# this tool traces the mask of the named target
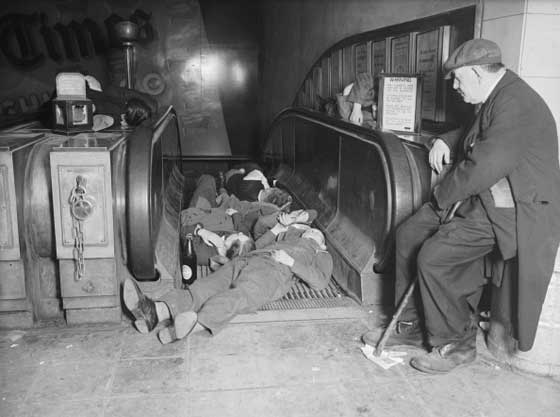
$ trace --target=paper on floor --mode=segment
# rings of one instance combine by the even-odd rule
[[[388,369],[397,364],[404,363],[404,357],[408,353],[397,351],[388,351],[384,350],[380,356],[375,356],[374,351],[375,349],[371,346],[367,344],[360,348],[366,358],[380,366],[384,369]]]

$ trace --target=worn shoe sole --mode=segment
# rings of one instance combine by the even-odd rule
[[[419,371],[430,374],[445,374],[451,372],[452,370],[467,366],[474,362],[476,358],[476,352],[472,357],[462,362],[457,364],[450,362],[447,368],[436,368],[432,367],[429,363],[427,363],[429,356],[425,357],[413,357],[410,361],[410,366],[414,368]]]
[[[140,307],[140,300],[141,294],[140,290],[135,282],[130,279],[126,279],[124,283],[123,288],[123,300],[125,305],[130,312],[135,318],[134,325],[138,332],[145,334],[149,333],[151,330]]]
[[[173,324],[160,330],[158,334],[158,338],[162,344],[168,344],[184,338],[189,335],[197,323],[197,314],[191,310],[187,312],[181,313],[174,317],[174,321]]]

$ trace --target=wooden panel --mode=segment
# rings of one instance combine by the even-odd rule
[[[101,258],[114,256],[114,247],[110,153],[98,151],[96,152],[51,152],[51,169],[53,196],[57,258],[73,258],[74,241],[73,218],[70,212],[69,199],[72,191],[76,185],[76,177],[81,176],[87,180],[86,186],[87,194],[93,201],[93,210],[90,216],[83,221],[84,247],[84,258]]]
[[[332,96],[331,90],[330,69],[330,57],[325,57],[327,58],[323,58],[321,64],[323,77],[322,78],[322,97],[324,98]]]
[[[22,299],[26,298],[25,280],[23,261],[0,261],[0,300],[10,300]],[[3,310],[2,306],[2,302],[0,301],[0,310]]]
[[[342,88],[349,84],[353,82],[355,78],[354,64],[353,51],[353,46],[348,46],[343,49],[342,75],[343,83]]]
[[[60,260],[60,275],[62,295],[64,299],[68,298],[77,297],[108,296],[117,294],[117,281],[115,259],[85,259],[85,273],[83,277],[78,280],[75,275],[75,264],[74,260]]]
[[[331,56],[331,94],[334,96],[341,91],[342,85],[342,52],[343,51],[339,50],[334,52]]]
[[[318,109],[319,100],[318,100],[317,96],[324,97],[323,84],[323,75],[321,67],[318,66],[313,69],[313,108]]]
[[[67,323],[71,325],[77,324],[98,323],[117,323],[121,321],[122,311],[120,307],[112,307],[108,306],[103,308],[79,309],[71,309],[67,310],[66,317]]]
[[[20,253],[18,229],[15,187],[12,156],[10,152],[0,152],[0,260],[16,260],[20,258]]]

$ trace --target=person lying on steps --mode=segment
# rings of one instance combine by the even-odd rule
[[[152,300],[143,294],[135,281],[131,279],[126,280],[123,287],[123,298],[126,309],[133,315],[135,328],[141,333],[147,333],[155,329],[159,322],[167,324],[171,318],[171,324],[163,327],[157,334],[161,343],[165,344],[181,339],[194,332],[207,331],[215,335],[238,314],[253,312],[267,303],[279,299],[289,291],[295,279],[301,279],[316,291],[326,288],[331,277],[333,264],[331,256],[326,250],[324,236],[320,230],[306,226],[286,225],[278,222],[273,228],[265,233],[257,243],[259,249],[235,258],[207,277],[198,280],[186,290],[173,288],[157,300]],[[281,220],[287,224],[290,219],[286,217]]]

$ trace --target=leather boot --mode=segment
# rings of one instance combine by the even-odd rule
[[[452,342],[438,346],[433,347],[431,352],[427,355],[419,357],[412,358],[410,362],[411,366],[420,371],[432,374],[440,374],[447,373],[456,368],[462,366],[472,363],[476,358],[476,332],[468,332],[471,333],[461,340]]]
[[[385,346],[408,346],[423,347],[423,335],[419,320],[415,320],[411,321],[398,321],[393,333],[387,340]],[[375,348],[382,337],[385,330],[384,328],[380,328],[369,331],[362,335],[362,341],[367,344]]]
[[[158,323],[157,313],[154,301],[143,294],[134,280],[130,279],[126,279],[123,286],[123,300],[125,305],[135,319],[134,324],[137,330],[141,333],[148,333],[156,327]]]

